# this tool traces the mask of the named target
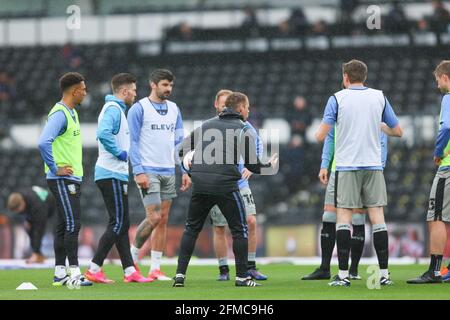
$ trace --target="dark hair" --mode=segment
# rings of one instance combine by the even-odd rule
[[[367,66],[364,62],[357,60],[354,59],[350,61],[342,64],[342,72],[343,74],[347,74],[349,79],[350,83],[357,83],[359,82],[364,83],[367,77],[368,70]]]
[[[80,74],[76,72],[69,72],[65,74],[59,79],[59,83],[61,91],[64,92],[68,89],[74,85],[76,85],[84,81],[85,81],[84,77]]]
[[[150,75],[150,81],[156,84],[157,84],[162,80],[167,80],[171,82],[175,80],[175,77],[171,71],[166,69],[157,69],[153,71],[152,71]]]
[[[246,95],[242,93],[238,92],[232,92],[227,98],[225,102],[225,106],[228,108],[230,108],[235,111],[237,111],[239,108],[240,107],[246,103],[248,99]]]
[[[129,73],[121,73],[114,75],[111,81],[111,86],[114,93],[118,92],[121,86],[136,83],[136,81],[137,81],[135,76]]]
[[[450,79],[450,60],[444,60],[439,63],[434,72],[434,75],[438,77],[440,77],[443,75],[447,75]]]

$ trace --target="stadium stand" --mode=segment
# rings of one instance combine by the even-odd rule
[[[148,95],[148,72],[157,67],[168,67],[177,75],[172,99],[180,105],[185,120],[207,119],[213,115],[213,97],[220,88],[227,88],[247,93],[252,105],[263,119],[282,118],[289,120],[292,100],[297,95],[305,95],[313,117],[319,119],[329,95],[340,89],[342,61],[357,57],[367,62],[369,69],[368,85],[383,90],[399,116],[436,117],[440,98],[431,72],[448,47],[384,46],[382,56],[373,47],[361,46],[349,49],[331,47],[331,50],[298,49],[292,50],[268,50],[264,52],[194,53],[170,53],[170,46],[180,40],[167,29],[161,44],[161,54],[148,55],[142,49],[146,44],[134,42],[12,47],[4,46],[0,48],[0,65],[2,70],[13,76],[16,84],[16,94],[7,101],[0,101],[1,117],[11,123],[35,124],[44,120],[49,109],[60,95],[56,80],[65,72],[75,70],[86,76],[89,96],[79,110],[81,123],[95,122],[104,97],[110,90],[108,81],[114,73],[128,71],[138,76],[138,98]],[[268,223],[279,224],[319,222],[321,216],[324,190],[317,180],[322,146],[306,140],[300,150],[293,150],[286,144],[281,146],[280,174],[268,178],[253,177],[251,183],[257,206]],[[389,221],[423,221],[429,189],[433,177],[432,144],[417,140],[391,144],[386,176],[390,204],[386,210]],[[0,207],[4,207],[5,196],[18,187],[35,184],[45,185],[42,162],[36,149],[13,148],[0,149],[0,173],[2,187],[0,191]],[[85,148],[85,175],[82,201],[83,217],[87,222],[96,223],[104,220],[104,205],[92,176],[97,152],[96,148]],[[3,0],[0,14],[10,17],[49,16],[65,14],[52,9],[54,1],[33,1],[33,6],[17,6],[21,1]],[[244,39],[249,35],[230,28],[194,29],[196,40],[233,39]],[[156,8],[165,9],[169,3],[180,11],[191,5],[213,8],[223,2],[214,0],[200,1],[152,1],[152,10]],[[183,224],[190,194],[180,194],[174,204],[170,219],[172,224]],[[135,185],[130,183],[130,208],[132,223],[140,222],[144,213]],[[121,1],[97,1],[97,6],[91,10],[101,14],[126,13]],[[262,26],[259,35],[268,38],[281,37],[276,26]],[[144,0],[127,1],[128,10],[144,12]],[[341,29],[337,24],[328,26],[327,41]],[[286,7],[296,1],[279,1]],[[320,1],[324,6],[335,1]],[[187,6],[180,8],[180,2]]]

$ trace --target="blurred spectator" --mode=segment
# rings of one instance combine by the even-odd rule
[[[8,73],[0,71],[0,103],[2,102],[6,102],[10,101],[14,99],[16,95],[16,88],[15,81]]]
[[[169,38],[178,40],[185,41],[193,40],[194,33],[192,28],[187,22],[183,22],[178,25],[175,26],[169,30],[168,34],[167,34]]]
[[[398,0],[394,1],[393,2],[392,7],[389,12],[385,18],[384,25],[386,29],[386,31],[395,33],[407,31],[408,27],[407,23],[408,24],[403,8]]]
[[[259,25],[257,17],[255,11],[250,7],[246,7],[244,10],[244,17],[243,21],[241,25],[241,29],[247,34],[251,36],[257,36],[259,33]]]
[[[286,184],[288,188],[290,193],[296,192],[301,186],[299,181],[301,181],[303,170],[303,161],[304,157],[303,138],[299,135],[293,135],[290,141],[283,157],[283,167],[282,169],[285,174],[286,180]]]
[[[193,31],[191,27],[188,23],[184,22],[179,26],[180,36],[181,36],[183,40],[191,40],[193,36]]]
[[[433,11],[434,9],[433,14],[431,18],[432,28],[434,31],[439,32],[447,31],[449,23],[450,23],[450,14],[449,12],[444,5],[441,0],[434,0],[432,1]]]
[[[293,10],[291,15],[288,21],[290,29],[296,34],[299,35],[303,35],[306,33],[308,26],[308,21],[304,12],[302,8],[297,8]]]
[[[293,10],[289,18],[285,20],[278,24],[278,32],[280,36],[303,35],[305,34],[308,28],[308,22],[302,8],[298,8]]]
[[[291,31],[290,27],[289,22],[288,20],[285,20],[278,24],[278,36],[284,37],[289,36],[291,35]]]
[[[288,115],[291,120],[290,122],[291,126],[291,135],[299,135],[304,141],[307,128],[311,125],[312,121],[312,115],[309,109],[308,110],[306,99],[302,96],[296,96],[293,103],[294,108],[293,112]]]
[[[352,21],[352,16],[354,11],[357,7],[359,4],[359,0],[341,0],[340,2],[340,6],[341,12],[340,17],[339,17],[341,21],[345,21],[349,22]]]
[[[418,21],[415,27],[415,31],[419,33],[429,32],[430,31],[428,22],[427,21],[425,18],[423,18]]]
[[[76,69],[80,67],[82,63],[82,59],[77,49],[73,47],[70,43],[68,43],[63,46],[62,51],[62,55],[65,65],[71,69]]]
[[[313,24],[312,29],[312,31],[311,29],[313,35],[327,35],[327,29],[328,29],[325,21],[324,20],[320,20]]]
[[[340,11],[338,14],[336,21],[337,28],[336,31],[337,34],[348,35],[353,35],[360,34],[361,32],[360,28],[355,29],[355,26],[353,20],[353,13],[356,8],[359,4],[359,0],[340,0]]]

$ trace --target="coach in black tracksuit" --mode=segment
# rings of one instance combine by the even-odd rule
[[[236,92],[230,95],[225,102],[226,108],[220,115],[205,122],[188,137],[184,140],[180,156],[191,150],[195,150],[190,173],[193,184],[193,190],[180,250],[174,286],[184,286],[184,280],[187,268],[199,233],[210,210],[214,205],[218,206],[225,217],[233,237],[233,248],[236,264],[236,286],[253,286],[258,285],[246,277],[247,269],[248,233],[246,220],[245,207],[238,188],[238,181],[242,178],[238,166],[239,160],[243,158],[245,167],[254,173],[260,174],[262,169],[268,174],[273,172],[278,160],[275,154],[267,165],[261,163],[256,154],[255,140],[245,122],[248,117],[249,100],[244,94]]]

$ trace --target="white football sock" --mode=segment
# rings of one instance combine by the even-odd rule
[[[224,266],[228,265],[228,262],[227,257],[221,257],[223,258],[218,258],[218,260],[219,268],[220,266]]]
[[[127,277],[134,273],[135,271],[136,273],[136,270],[134,266],[132,266],[125,268],[124,271],[125,276]]]
[[[381,277],[385,277],[385,278],[389,279],[389,274],[388,269],[380,269],[380,275]]]
[[[100,271],[101,271],[101,267],[95,263],[91,261],[89,269],[90,272],[95,274],[96,273]]]
[[[338,274],[340,279],[343,279],[348,277],[349,275],[349,271],[347,270],[339,270]]]
[[[141,250],[133,245],[131,245],[130,249],[134,264],[138,262],[139,250]]]
[[[159,270],[160,268],[161,261],[162,255],[163,253],[160,251],[153,251],[152,249],[151,254],[151,271],[155,270]]]
[[[69,267],[70,271],[71,275],[70,274],[71,278],[74,278],[81,275],[81,272],[79,266],[71,266]]]
[[[57,265],[56,267],[55,265],[55,276],[59,278],[63,278],[67,275],[66,268],[66,267],[61,265]]]

